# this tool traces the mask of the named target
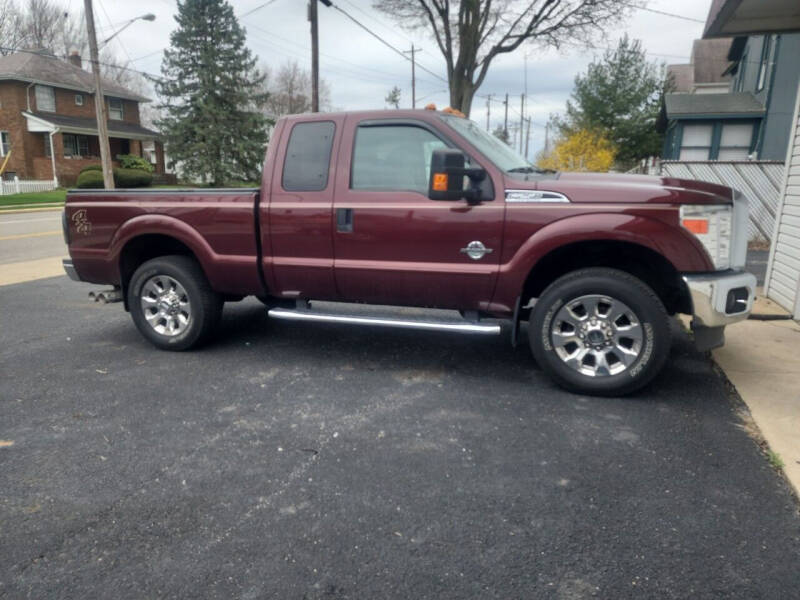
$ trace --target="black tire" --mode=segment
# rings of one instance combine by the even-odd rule
[[[629,394],[645,386],[662,368],[670,351],[671,333],[668,316],[663,304],[650,287],[637,278],[625,272],[608,268],[588,268],[565,274],[545,289],[532,310],[528,333],[533,354],[540,367],[559,385],[573,392],[602,396],[619,396]],[[622,317],[616,321],[602,314],[607,304],[601,299],[595,311],[599,316],[598,323],[607,328],[588,334],[579,328],[574,330],[584,339],[564,343],[557,349],[557,340],[571,339],[570,318],[574,313],[565,313],[567,305],[580,310],[583,297],[590,300],[596,296],[605,297],[630,310],[635,318],[632,322],[640,339],[637,343],[620,332],[628,317]],[[622,349],[618,344],[631,345],[630,354],[638,353],[629,365],[618,359]],[[559,355],[559,351],[568,356],[580,356],[581,351],[594,356],[572,361],[576,366],[571,366]],[[623,368],[621,372],[603,374],[595,360],[604,361],[609,366],[606,370]],[[581,327],[591,327],[588,321],[571,319]],[[590,348],[590,335],[602,345]],[[587,374],[578,369],[595,370],[596,375]],[[552,332],[557,326],[563,338]],[[608,308],[608,315],[612,314],[612,309]]]
[[[193,258],[180,255],[171,255],[155,258],[144,263],[134,272],[128,287],[128,304],[134,323],[141,334],[159,349],[178,351],[186,350],[197,346],[209,338],[220,320],[223,304],[221,296],[212,290],[201,268]],[[149,322],[142,304],[143,287],[161,277],[168,278],[178,284],[174,289],[180,287],[190,308],[184,329],[172,335],[158,332]]]

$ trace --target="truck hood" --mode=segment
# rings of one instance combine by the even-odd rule
[[[732,204],[733,192],[731,188],[707,182],[667,177],[605,173],[571,173],[563,172],[552,178],[541,179],[506,177],[506,189],[546,191],[561,193],[574,203],[651,203],[674,204]]]

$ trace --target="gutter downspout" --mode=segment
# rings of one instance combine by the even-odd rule
[[[30,83],[26,88],[26,94],[27,110],[29,113],[32,112],[31,109],[29,91],[31,87],[35,85],[35,83]]]
[[[53,136],[60,131],[60,128],[56,128],[51,132],[49,134],[49,140],[51,156],[51,160],[53,176],[53,180],[56,187],[58,187],[58,179],[56,169],[54,147],[53,140]]]
[[[761,159],[763,149],[764,133],[766,128],[771,102],[778,56],[780,51],[781,35],[777,34],[775,41],[775,45],[772,51],[772,59],[770,62],[770,71],[769,86],[766,99],[764,116],[760,124],[756,146],[757,158]]]

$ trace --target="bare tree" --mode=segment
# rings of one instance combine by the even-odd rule
[[[512,52],[526,42],[537,44],[541,47],[558,47],[565,39],[578,39],[585,41],[602,32],[603,28],[621,19],[632,4],[623,0],[373,0],[374,7],[386,13],[407,29],[427,29],[434,39],[445,59],[450,91],[450,105],[469,115],[474,94],[483,82],[493,59],[502,54]]]
[[[266,111],[275,117],[288,114],[297,114],[311,111],[311,81],[309,72],[301,68],[296,61],[288,61],[281,66],[273,78],[268,67],[261,67],[266,75],[263,89],[268,95],[266,102]],[[325,112],[330,109],[330,88],[326,80],[320,80],[319,87],[320,109]]]
[[[15,0],[0,0],[0,55],[4,56],[13,52],[25,43],[24,22],[23,15],[18,6]]]
[[[24,28],[27,44],[34,47],[46,49],[55,52],[57,47],[66,14],[61,7],[56,5],[50,0],[28,0],[25,13]]]

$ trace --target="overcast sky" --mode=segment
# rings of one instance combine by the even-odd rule
[[[339,12],[319,4],[319,16],[321,77],[327,80],[331,88],[333,108],[343,110],[383,108],[385,95],[395,84],[402,89],[402,107],[411,105],[410,64]],[[519,122],[520,95],[525,89],[525,56],[527,52],[527,114],[533,115],[530,156],[543,146],[544,126],[550,113],[563,111],[576,74],[583,72],[592,58],[603,52],[567,47],[559,52],[523,46],[515,53],[496,58],[478,95],[510,96],[509,122]],[[152,11],[157,17],[155,22],[137,21],[110,43],[122,60],[130,57],[135,68],[154,74],[160,73],[161,49],[168,45],[170,32],[176,27],[174,16],[176,9],[175,0],[141,0],[123,3],[112,0],[96,0],[95,16],[101,40],[130,18]],[[310,36],[306,13],[306,0],[274,0],[269,4],[241,18],[241,22],[247,30],[249,46],[263,64],[275,69],[285,61],[293,60],[310,69]],[[607,33],[608,39],[597,46],[613,47],[622,33],[641,40],[651,59],[668,63],[688,62],[692,41],[702,35],[703,24],[637,9],[623,25]],[[335,0],[334,2],[398,49],[410,49],[412,42],[423,50],[418,56],[420,65],[444,78],[444,62],[433,41],[422,31],[411,33],[398,28],[388,17],[372,8],[372,0]],[[417,105],[435,102],[440,108],[449,104],[446,82],[419,68],[417,72]],[[705,21],[711,0],[650,0],[647,7]],[[263,4],[266,0],[232,0],[236,15],[244,15]],[[486,126],[486,98],[475,98],[471,118]],[[493,103],[491,110],[492,129],[503,120],[503,104]],[[77,10],[78,0],[70,0],[70,8]]]

